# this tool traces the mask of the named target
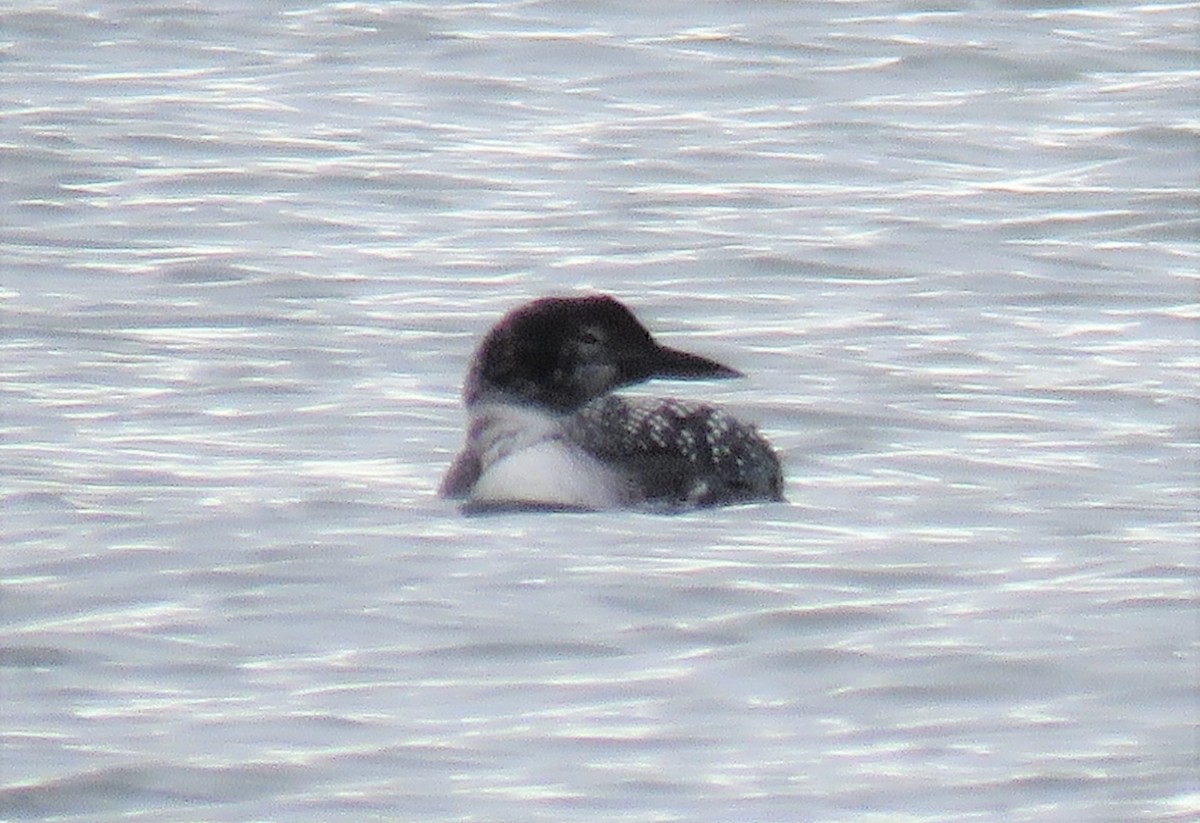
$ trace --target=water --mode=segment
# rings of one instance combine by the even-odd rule
[[[1197,763],[1197,237],[1197,5],[864,2],[726,3],[9,4],[0,12],[3,348],[0,540],[0,818],[17,820],[1075,821],[1190,820],[1200,815]],[[505,310],[539,294],[602,291],[625,299],[667,343],[718,357],[750,377],[716,385],[656,383],[648,391],[717,400],[757,423],[785,454],[789,502],[665,517],[631,513],[463,518],[433,493],[462,436],[457,388],[475,340]]]

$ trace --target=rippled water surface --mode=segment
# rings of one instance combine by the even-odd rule
[[[840,821],[1168,821],[1200,816],[1197,739],[1198,237],[1197,4],[863,2],[791,3],[50,3],[2,5],[0,452],[0,818],[81,820]],[[540,294],[600,291],[623,298],[665,342],[715,356],[750,376],[720,385],[656,383],[643,390],[719,401],[760,426],[785,455],[788,502],[663,517],[629,512],[463,518],[433,492],[462,435],[458,385],[476,339],[503,311]]]

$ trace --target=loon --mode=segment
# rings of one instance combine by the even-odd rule
[[[783,500],[783,474],[778,456],[755,428],[710,405],[674,399],[638,399],[612,394],[612,390],[658,377],[691,379],[740,377],[742,373],[709,359],[658,344],[627,307],[608,295],[542,298],[510,311],[486,335],[474,353],[462,393],[468,416],[466,443],[446,473],[439,492],[442,497],[462,500],[464,512],[534,509],[555,510],[596,510],[637,507],[665,510],[681,510],[743,502]]]

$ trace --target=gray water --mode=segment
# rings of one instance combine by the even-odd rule
[[[0,818],[94,821],[1148,821],[1197,819],[1197,564],[1200,74],[1197,4],[822,1],[798,3],[8,3],[0,13],[3,355],[0,430]],[[600,292],[618,295],[667,343],[717,357],[749,375],[742,382],[649,384],[643,391],[714,400],[757,424],[785,455],[788,502],[664,516],[624,512],[463,518],[434,491],[463,434],[457,391],[475,341],[502,312],[536,295]]]

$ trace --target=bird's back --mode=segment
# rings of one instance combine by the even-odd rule
[[[783,500],[783,470],[776,453],[755,428],[710,405],[667,398],[629,398],[609,394],[593,401],[563,422],[563,436],[626,478],[631,502],[687,507],[721,505],[749,500]]]

